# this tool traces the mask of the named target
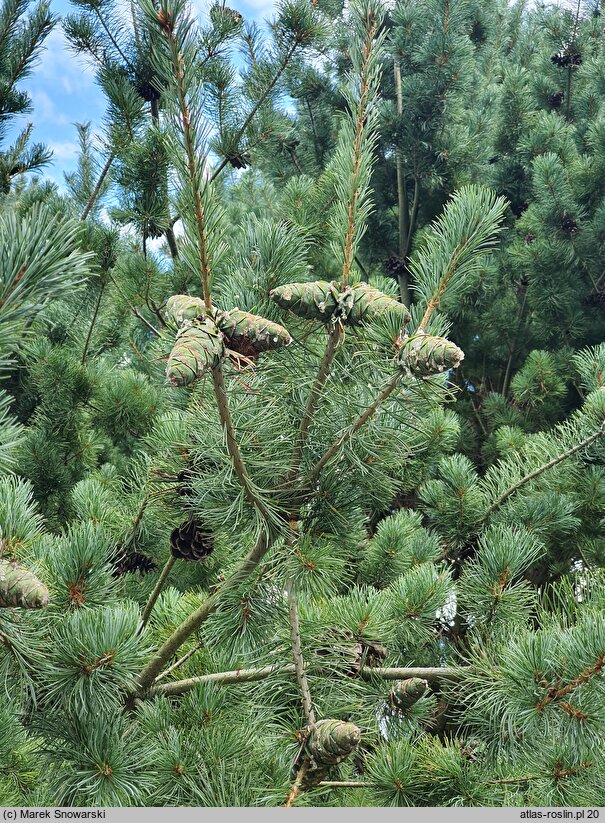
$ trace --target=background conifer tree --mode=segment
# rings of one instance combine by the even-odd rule
[[[31,110],[31,100],[20,84],[30,74],[45,40],[57,21],[51,13],[48,2],[40,2],[28,11],[29,2],[22,0],[4,0],[0,9],[0,148],[0,189],[4,194],[8,193],[13,179],[26,172],[38,170],[50,161],[51,153],[41,144],[30,144],[32,125],[28,125],[18,135],[11,146],[3,147],[11,121],[15,116],[26,113]]]

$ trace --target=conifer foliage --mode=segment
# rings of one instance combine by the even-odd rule
[[[598,331],[601,103],[597,98],[604,46],[597,14],[485,4],[361,0],[346,4],[281,0],[267,39],[236,10],[219,4],[199,23],[183,0],[138,0],[125,15],[112,0],[75,0],[76,11],[62,22],[72,48],[94,64],[108,104],[104,141],[94,144],[88,124],[79,124],[81,156],[65,192],[23,180],[27,163],[6,177],[0,203],[0,667],[6,698],[0,707],[0,802],[11,806],[602,806],[605,726],[605,348]],[[42,6],[28,18],[7,0],[0,17],[10,48],[0,38],[0,81],[7,90],[5,119],[24,105],[9,67],[37,49],[52,22]],[[485,80],[484,111],[466,104]]]

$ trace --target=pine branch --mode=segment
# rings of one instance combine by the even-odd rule
[[[164,684],[153,688],[151,695],[161,694],[165,696],[173,696],[180,695],[195,688],[201,684],[230,685],[260,681],[276,674],[296,674],[296,667],[293,663],[285,666],[269,666],[253,669],[242,669],[226,672],[213,673]]]
[[[91,5],[98,19],[106,33],[110,41],[123,61],[125,66],[131,71],[134,69],[132,65],[125,55],[119,44],[107,25],[101,13],[97,4],[93,3]]]
[[[220,685],[231,685],[240,683],[264,680],[276,674],[297,674],[297,664],[286,664],[201,675],[164,684],[154,688],[160,677],[156,678],[149,696],[159,693],[170,695],[179,695],[190,691],[200,684],[211,682]],[[385,668],[362,666],[361,675],[366,679],[377,678],[390,681],[401,680],[417,677],[426,680],[430,683],[437,683],[444,681],[457,682],[472,670],[472,667],[427,667]],[[304,664],[305,673],[308,667]]]
[[[127,545],[133,541],[135,533],[139,526],[141,522],[146,510],[149,503],[150,498],[150,494],[146,493],[142,500],[130,530],[130,535],[127,542]]]
[[[303,97],[306,104],[309,115],[313,139],[314,150],[318,168],[321,168],[323,164],[323,153],[319,144],[317,131],[311,103],[308,97]]]
[[[410,253],[413,236],[415,229],[418,213],[420,197],[420,186],[418,178],[414,178],[414,193],[412,203],[412,207],[410,215],[409,228],[406,244],[404,250],[403,258],[407,266],[407,262]]]
[[[575,67],[573,61],[571,61],[568,68],[565,99],[566,105],[565,117],[569,122],[571,109],[572,83],[572,73]],[[570,45],[571,47],[575,47],[576,42],[577,30],[582,3],[582,0],[578,0],[576,10],[572,35]]]
[[[205,212],[200,189],[200,170],[195,149],[195,137],[192,124],[192,114],[187,100],[185,70],[185,63],[181,54],[171,19],[164,19],[161,11],[158,19],[170,45],[170,54],[187,161],[187,171],[194,200],[195,221],[197,234],[197,249],[203,294],[206,310],[210,312],[213,306],[210,286],[211,262],[209,254]],[[254,490],[236,439],[235,430],[230,413],[222,368],[218,366],[212,370],[213,386],[221,424],[225,432],[228,451],[231,458],[235,473],[247,499],[257,510],[266,522],[271,521],[271,515],[264,503]]]
[[[271,520],[271,514],[260,497],[255,492],[251,484],[247,470],[237,442],[235,431],[228,405],[227,395],[222,368],[220,366],[211,370],[217,406],[221,423],[226,435],[227,448],[231,458],[235,473],[249,503],[254,506],[268,524]]]
[[[294,54],[299,44],[296,39],[284,56],[277,71],[252,109],[244,121],[233,140],[233,145],[237,145],[245,133],[257,113],[275,86],[287,67]],[[210,183],[214,182],[229,162],[229,159],[225,157],[213,172],[210,178]]]
[[[145,318],[140,313],[138,309],[131,304],[127,296],[117,282],[110,273],[107,274],[120,293],[130,309],[134,316],[141,320],[154,335],[161,338],[161,333]]]
[[[129,306],[134,316],[135,316],[144,323],[151,332],[157,337],[161,337],[161,333],[148,321],[144,318],[136,308],[132,306]]]
[[[90,212],[94,206],[97,200],[106,177],[115,158],[115,154],[111,152],[100,174],[94,189],[84,209],[80,219],[83,221],[87,218]]]
[[[532,774],[513,778],[508,778],[489,780],[488,783],[496,785],[512,785],[520,783],[527,783],[536,780],[551,779],[554,777],[558,780],[574,775],[580,772],[581,767],[583,769],[590,768],[592,761],[587,761],[578,768],[572,768],[566,769],[559,767],[555,773]]]
[[[551,460],[532,471],[513,484],[494,501],[487,510],[482,519],[483,523],[513,494],[525,484],[549,469],[555,466],[576,453],[587,447],[605,433],[605,428],[601,428],[582,441]]]
[[[204,209],[199,184],[200,178],[191,119],[191,114],[187,100],[185,84],[184,64],[177,40],[170,20],[162,22],[162,30],[168,39],[170,46],[170,52],[175,85],[180,113],[181,124],[187,160],[188,175],[194,198],[194,208],[198,240],[197,244],[199,265],[204,300],[208,310],[212,309],[212,299],[210,289],[210,262],[207,245],[206,224]]]
[[[357,228],[358,210],[358,202],[363,194],[368,182],[360,172],[361,163],[367,153],[364,145],[365,131],[372,128],[368,124],[368,107],[372,87],[370,73],[370,63],[374,50],[374,40],[377,29],[377,19],[372,14],[370,24],[366,31],[365,41],[362,48],[361,87],[355,121],[355,129],[352,149],[353,157],[353,163],[351,175],[353,185],[347,209],[347,230],[344,246],[344,258],[342,276],[342,284],[343,288],[347,285],[355,253],[354,240]]]
[[[431,298],[428,303],[425,311],[417,330],[417,333],[423,332],[428,324],[434,310],[438,308],[449,283],[456,271],[458,260],[464,251],[464,245],[466,238],[463,241],[453,254],[448,267],[442,278],[436,291]]]
[[[303,708],[307,726],[310,729],[314,728],[316,723],[315,714],[304,663],[300,635],[298,605],[296,593],[291,583],[287,591],[291,641],[293,655],[297,680],[301,692]]]
[[[335,455],[370,418],[375,413],[378,408],[392,393],[396,389],[401,377],[401,373],[397,373],[382,390],[371,404],[362,412],[354,423],[331,445],[320,459],[311,470],[311,480],[315,481],[324,467]]]
[[[137,51],[140,55],[142,47],[139,26],[135,9],[135,4],[134,0],[130,0],[130,13],[132,22],[135,41]]]
[[[85,341],[80,361],[82,365],[85,363],[91,338],[100,308],[102,299],[106,285],[106,281],[103,281],[100,286],[99,292],[93,313]]]
[[[158,675],[154,682],[154,684],[158,683],[161,679],[163,679],[180,667],[203,647],[203,643],[200,641],[185,654],[174,663]]]
[[[42,44],[54,27],[56,20],[50,13],[48,5],[41,3],[20,32],[14,33],[21,38],[26,35],[26,42],[21,41],[22,50],[18,60],[12,67],[12,71],[3,78],[3,85],[6,90],[11,90],[14,85],[28,73],[31,63]]]
[[[159,321],[161,326],[167,327],[167,325],[161,313],[159,308],[153,300],[149,296],[145,298],[146,304],[150,311],[151,311],[155,314]]]
[[[356,255],[356,238],[359,233],[359,223],[364,221],[360,213],[360,203],[367,193],[369,181],[369,168],[362,174],[362,167],[371,151],[375,122],[369,115],[369,110],[380,75],[374,67],[378,45],[375,40],[378,26],[378,20],[372,11],[361,21],[364,28],[364,33],[359,70],[360,91],[354,107],[354,122],[352,146],[352,164],[350,170],[350,181],[351,187],[345,207],[346,216],[341,283],[344,289],[347,285]],[[334,358],[341,335],[341,327],[335,323],[330,329],[326,348],[314,383],[309,395],[299,430],[293,456],[293,467],[288,476],[290,480],[299,469],[304,446],[317,404],[329,374],[330,367]]]
[[[601,653],[591,666],[589,666],[570,682],[563,686],[560,685],[560,679],[553,683],[543,679],[538,684],[547,691],[544,697],[536,704],[536,708],[539,712],[543,712],[545,707],[550,703],[554,701],[559,701],[574,691],[580,686],[584,685],[589,682],[595,677],[601,677],[605,666],[605,653]],[[564,703],[558,704],[572,716],[574,716],[568,704]]]
[[[138,678],[138,696],[146,692],[169,660],[173,657],[184,642],[205,623],[208,618],[216,611],[220,604],[221,595],[245,581],[258,565],[273,543],[263,531],[253,548],[232,573],[213,594],[180,624],[155,654],[140,674]]]
[[[463,667],[414,667],[392,668],[371,667],[363,666],[360,673],[366,678],[376,677],[386,680],[403,680],[411,678],[420,678],[432,682],[439,682],[443,680],[458,681],[472,670],[471,666]]]
[[[409,266],[414,275],[414,286],[426,303],[426,309],[417,330],[418,334],[425,330],[433,313],[440,305],[446,289],[450,295],[462,292],[472,284],[471,276],[477,272],[485,252],[493,246],[495,235],[499,231],[507,204],[504,198],[498,197],[492,192],[479,186],[464,186],[454,194],[446,205],[440,217],[434,221],[416,254],[410,258]]]
[[[308,758],[304,758],[302,764],[298,770],[295,781],[290,790],[286,802],[282,807],[289,808],[294,805],[295,801],[300,793],[302,785],[310,764]]]
[[[398,219],[399,253],[400,258],[404,261],[409,243],[410,228],[409,221],[409,210],[406,187],[406,182],[403,167],[403,161],[401,148],[398,143],[396,150],[396,171],[398,202]],[[400,117],[403,112],[401,73],[399,61],[394,60],[394,73],[397,113]],[[407,306],[410,307],[411,301],[407,269],[398,274],[401,301]]]
[[[351,276],[354,261],[360,241],[367,227],[367,218],[372,209],[370,180],[375,159],[374,149],[378,135],[378,109],[377,105],[382,67],[380,61],[385,32],[378,34],[383,12],[380,6],[369,5],[354,7],[351,17],[352,39],[350,51],[352,69],[343,91],[347,107],[350,113],[340,130],[336,146],[330,165],[330,170],[335,186],[335,197],[330,223],[332,237],[331,245],[337,260],[342,261],[342,287],[346,286]]]
[[[146,605],[142,615],[142,627],[145,627],[150,617],[156,602],[164,586],[172,568],[176,562],[174,556],[171,555],[166,562]]]
[[[329,329],[326,347],[313,385],[308,397],[306,407],[300,425],[292,460],[292,469],[288,476],[290,480],[297,473],[301,462],[303,448],[307,438],[309,428],[313,418],[318,400],[328,377],[329,372],[341,335],[341,328],[339,324],[334,324]]]
[[[174,231],[172,227],[173,223],[172,219],[171,219],[168,226],[165,231],[165,235],[172,259],[175,260],[179,258],[178,248]]]
[[[519,309],[515,331],[510,346],[510,351],[505,370],[501,392],[501,394],[505,397],[508,390],[513,359],[514,357],[517,341],[524,317],[527,298],[527,285],[521,285],[523,295],[521,305]]]

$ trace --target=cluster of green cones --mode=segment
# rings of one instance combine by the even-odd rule
[[[167,377],[170,383],[176,386],[188,385],[196,380],[207,370],[217,367],[230,350],[250,359],[260,353],[288,345],[293,340],[285,328],[264,318],[235,308],[229,311],[213,310],[209,313],[202,299],[185,295],[174,295],[168,300],[166,313],[169,320],[180,325],[168,362]]]
[[[421,334],[405,337],[405,326],[411,319],[407,306],[365,282],[343,288],[338,282],[318,281],[288,284],[271,290],[270,296],[280,307],[303,319],[329,325],[338,323],[352,327],[370,323],[386,316],[396,319],[401,328],[402,339],[397,362],[401,370],[417,377],[426,377],[458,366],[465,355],[456,345],[444,338]],[[260,316],[235,308],[228,311],[213,309],[209,311],[201,298],[187,295],[174,295],[167,302],[166,313],[168,320],[180,327],[168,360],[167,379],[174,386],[184,386],[193,383],[206,371],[218,367],[227,354],[234,353],[249,360],[262,353],[289,345],[293,340],[285,327]]]

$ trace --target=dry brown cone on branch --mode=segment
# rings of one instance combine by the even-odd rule
[[[142,577],[158,568],[153,558],[141,552],[135,551],[129,552],[121,551],[112,562],[113,566],[112,577],[120,577],[129,573],[139,573]]]
[[[174,558],[189,561],[199,561],[208,557],[214,551],[214,545],[212,534],[193,518],[191,518],[172,530],[170,537],[171,554]]]

